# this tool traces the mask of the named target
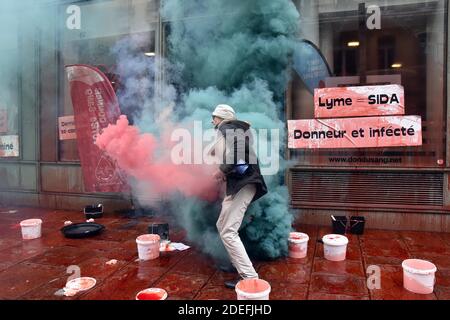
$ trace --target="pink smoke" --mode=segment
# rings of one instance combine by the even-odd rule
[[[121,169],[138,180],[146,182],[150,184],[153,192],[164,194],[178,191],[189,197],[197,197],[209,201],[213,201],[217,199],[219,191],[219,187],[212,174],[215,169],[214,167],[205,165],[177,165],[173,163],[168,156],[163,153],[156,158],[155,152],[168,151],[170,146],[160,146],[158,142],[153,135],[146,133],[141,133],[137,127],[129,125],[128,119],[125,115],[121,115],[115,125],[111,124],[103,130],[102,134],[97,137],[96,143],[99,148],[107,153],[112,159],[116,160]]]

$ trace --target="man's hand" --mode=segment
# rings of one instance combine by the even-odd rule
[[[224,173],[220,170],[216,170],[213,175],[214,178],[219,181],[223,181],[226,180],[225,177]]]

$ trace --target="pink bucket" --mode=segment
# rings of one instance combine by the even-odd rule
[[[145,234],[140,236],[136,240],[138,251],[139,259],[144,261],[158,258],[160,254],[160,236],[155,234]]]
[[[255,278],[245,279],[238,282],[235,288],[237,295],[237,300],[269,300],[269,296],[271,289],[270,284],[266,281],[261,279]]]
[[[429,261],[417,259],[408,259],[403,261],[402,265],[403,269],[403,280],[404,288],[412,292],[420,294],[429,294],[434,291],[435,277],[435,273],[437,269],[435,265]]]
[[[21,229],[22,233],[22,238],[26,240],[34,239],[42,237],[41,236],[41,230],[42,220],[40,219],[28,219],[20,222]]]
[[[304,258],[307,256],[307,253],[309,237],[307,234],[298,232],[291,232],[288,240],[289,244],[289,257],[297,259]]]

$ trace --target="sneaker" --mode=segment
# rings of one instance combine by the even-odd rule
[[[231,289],[235,289],[236,286],[238,282],[242,280],[242,278],[237,278],[237,279],[225,281],[225,287]]]

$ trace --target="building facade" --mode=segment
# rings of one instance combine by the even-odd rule
[[[293,206],[301,211],[300,219],[309,223],[329,223],[330,214],[365,215],[369,225],[386,228],[434,230],[449,231],[448,208],[449,202],[447,121],[448,87],[447,83],[448,43],[448,1],[339,1],[298,1],[299,11],[306,15],[302,22],[300,38],[306,38],[318,46],[330,67],[331,75],[325,79],[325,87],[383,84],[401,84],[405,91],[405,115],[421,115],[423,130],[423,145],[419,147],[294,150],[288,150],[289,157],[297,164],[290,170],[289,181]],[[310,119],[314,118],[313,97],[295,72],[287,100],[287,118],[292,119]]]
[[[293,0],[301,15],[298,39],[307,39],[319,48],[329,68],[329,76],[323,80],[326,87],[375,84],[401,84],[405,90],[406,115],[418,115],[422,117],[423,143],[422,147],[339,149],[286,149],[286,155],[293,165],[286,173],[293,208],[299,211],[298,219],[306,223],[329,224],[330,215],[365,215],[369,227],[442,231],[450,231],[450,160],[447,137],[448,127],[448,0],[405,0],[387,1],[327,0]],[[145,55],[166,55],[166,31],[171,22],[161,19],[159,0],[51,1],[42,2],[46,18],[27,21],[27,16],[16,20],[17,12],[4,13],[1,20],[8,31],[0,34],[0,67],[4,76],[0,82],[0,134],[4,150],[16,142],[11,154],[0,157],[0,203],[6,205],[26,205],[77,210],[88,204],[99,202],[114,210],[130,207],[130,198],[125,195],[88,193],[84,191],[81,168],[75,139],[60,140],[57,119],[74,114],[63,66],[77,63],[97,66],[108,76],[114,86],[120,86],[120,79],[115,78],[115,61],[111,48],[125,36],[133,35],[142,39],[136,50]],[[313,95],[299,75],[292,69],[292,79],[286,92],[286,119],[312,119],[314,115]],[[81,9],[81,28],[70,26],[73,9],[72,4]],[[164,74],[161,69],[154,78],[156,88]]]

